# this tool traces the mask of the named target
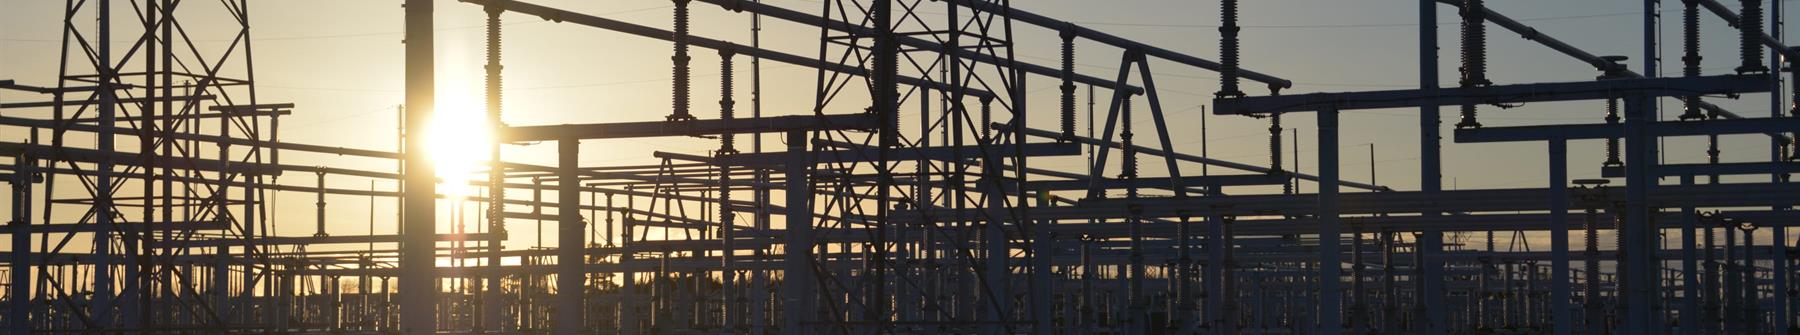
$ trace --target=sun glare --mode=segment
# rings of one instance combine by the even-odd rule
[[[458,199],[473,195],[473,188],[468,184],[477,178],[473,174],[481,170],[489,144],[492,139],[490,127],[486,123],[486,117],[479,108],[480,104],[470,101],[458,101],[451,99],[447,101],[439,101],[427,135],[436,174],[443,181],[439,188],[440,193]]]

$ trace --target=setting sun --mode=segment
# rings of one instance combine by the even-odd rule
[[[483,155],[492,139],[491,131],[482,112],[478,109],[479,103],[465,99],[448,98],[438,102],[436,112],[427,132],[428,145],[437,175],[443,181],[439,189],[441,193],[452,198],[463,198],[473,194],[473,189],[469,184],[485,159]]]

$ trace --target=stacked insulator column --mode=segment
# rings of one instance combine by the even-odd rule
[[[1221,25],[1218,29],[1221,34],[1220,50],[1222,67],[1220,71],[1221,81],[1220,91],[1215,95],[1219,98],[1228,98],[1241,97],[1245,94],[1239,90],[1239,84],[1240,49],[1238,37],[1240,29],[1238,25],[1238,0],[1223,0],[1221,4]]]
[[[691,0],[673,0],[674,8],[674,34],[673,38],[675,55],[671,58],[674,64],[673,73],[673,113],[666,118],[671,121],[681,121],[694,119],[689,110],[690,92],[690,70],[689,66],[690,58],[688,54],[689,42],[689,18],[688,5]]]
[[[1761,40],[1763,34],[1763,15],[1762,0],[1740,0],[1741,10],[1737,27],[1739,29],[1741,65],[1735,70],[1740,74],[1765,72],[1769,70],[1763,63],[1763,47]]]
[[[1062,82],[1059,87],[1061,91],[1060,121],[1062,140],[1072,139],[1075,135],[1075,87],[1073,80],[1075,75],[1074,68],[1074,49],[1075,27],[1071,25],[1059,32],[1062,40],[1061,53],[1061,78]]]
[[[1615,137],[1607,138],[1605,150],[1606,160],[1602,165],[1611,167],[1622,166],[1619,139]],[[1619,125],[1620,119],[1618,99],[1607,99],[1606,106],[1605,122],[1610,125]]]
[[[1463,65],[1461,70],[1462,76],[1460,86],[1466,88],[1487,86],[1491,84],[1486,77],[1486,47],[1485,24],[1486,9],[1482,0],[1465,0],[1461,8],[1461,28],[1462,48],[1461,53]],[[1460,129],[1469,128],[1480,128],[1481,124],[1476,120],[1477,104],[1463,104],[1461,108],[1461,119],[1455,126]]]
[[[721,59],[721,84],[720,119],[725,120],[735,120],[733,93],[733,61],[736,51],[731,48],[721,48],[718,52]],[[720,136],[721,147],[718,154],[733,154],[738,152],[735,148],[735,134],[724,134]],[[726,196],[730,192],[724,192],[721,196]]]
[[[1699,53],[1700,42],[1699,37],[1699,15],[1698,0],[1683,0],[1684,9],[1682,14],[1683,70],[1683,77],[1697,77],[1701,74],[1700,64],[1702,57]],[[1685,120],[1697,120],[1704,119],[1705,115],[1699,110],[1699,95],[1690,95],[1683,98],[1684,113],[1678,119]]]

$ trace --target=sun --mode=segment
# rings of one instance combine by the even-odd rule
[[[479,108],[480,104],[474,101],[458,101],[467,99],[448,98],[437,101],[436,109],[427,131],[427,143],[437,176],[442,180],[438,191],[453,199],[460,199],[473,195],[474,188],[470,185],[486,160],[485,154],[492,140],[492,132],[484,114]]]

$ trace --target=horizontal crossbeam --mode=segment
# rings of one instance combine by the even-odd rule
[[[1215,115],[1238,115],[1317,111],[1327,109],[1334,109],[1339,111],[1415,107],[1423,105],[1506,104],[1537,102],[1588,100],[1633,96],[1679,96],[1765,92],[1771,89],[1766,75],[1719,75],[1696,77],[1616,79],[1578,82],[1516,84],[1479,87],[1393,90],[1337,93],[1318,93],[1278,96],[1259,96],[1215,99]]]
[[[656,121],[589,124],[575,124],[509,127],[500,129],[497,139],[502,142],[525,142],[569,140],[690,136],[762,133],[797,131],[870,130],[879,126],[875,115],[865,114],[783,116],[726,120],[714,119],[679,121]]]

